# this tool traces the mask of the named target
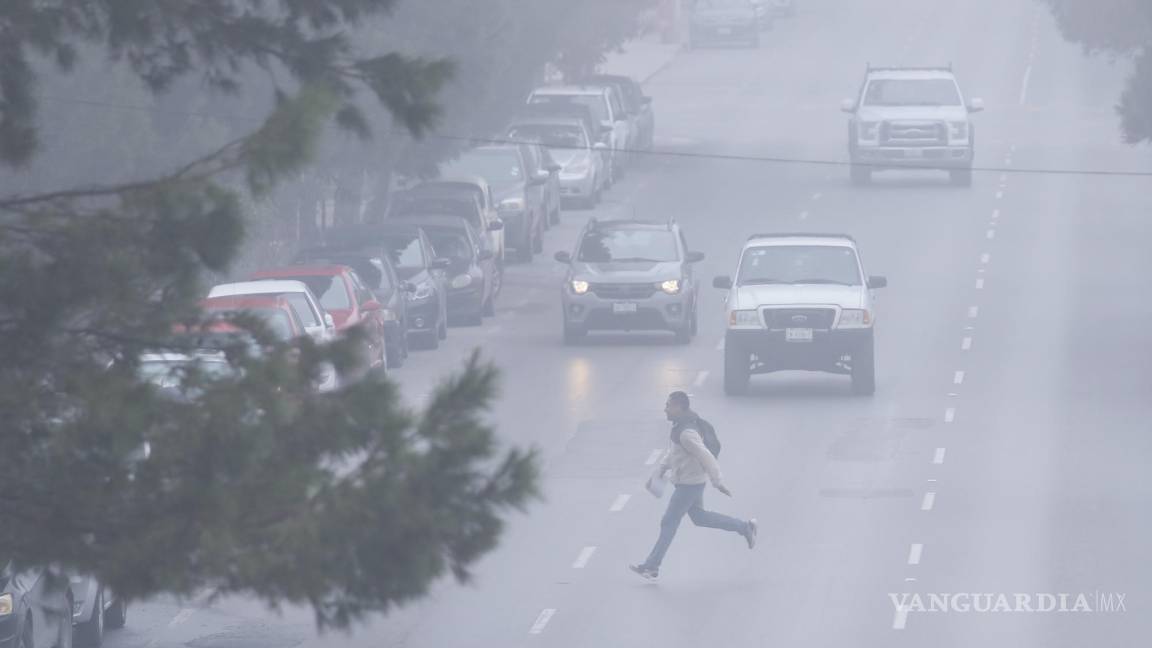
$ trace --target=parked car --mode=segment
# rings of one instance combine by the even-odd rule
[[[447,336],[447,286],[446,271],[450,263],[448,259],[438,259],[426,234],[416,225],[393,221],[384,223],[344,226],[330,229],[325,232],[326,245],[380,244],[388,254],[400,279],[412,285],[412,290],[407,291],[408,333],[409,341],[429,349],[436,349]]]
[[[408,335],[408,299],[406,293],[416,290],[411,283],[401,280],[391,260],[391,256],[383,246],[378,243],[374,245],[362,245],[357,248],[337,249],[330,247],[315,247],[302,250],[296,255],[295,263],[301,265],[343,265],[353,268],[383,308],[381,312],[384,322],[388,365],[389,369],[402,367],[409,353]]]
[[[127,602],[102,585],[98,580],[90,576],[72,576],[71,581],[71,589],[74,597],[72,622],[74,645],[84,648],[98,648],[102,645],[106,629],[121,629],[126,624],[127,614]]]
[[[449,259],[448,310],[450,319],[465,325],[479,325],[483,317],[495,315],[495,302],[500,291],[502,278],[493,253],[485,238],[463,219],[436,215],[411,215],[409,222],[417,225],[426,233],[438,257]]]
[[[305,328],[296,311],[283,296],[264,296],[242,295],[238,296],[208,298],[201,301],[199,305],[206,315],[227,314],[243,312],[258,317],[267,327],[269,332],[277,341],[286,342],[307,335]]]
[[[395,193],[390,214],[397,215],[416,213],[433,213],[457,216],[467,219],[478,231],[485,233],[489,240],[498,262],[503,264],[505,245],[504,224],[494,206],[490,185],[481,177],[447,179],[423,183],[411,189]]]
[[[545,180],[542,188],[545,219],[545,229],[549,229],[552,224],[559,224],[562,211],[562,197],[559,176],[562,167],[551,155],[549,149],[537,140],[528,140],[519,144],[528,152],[529,162],[529,177],[536,177]]]
[[[754,48],[759,47],[762,21],[752,0],[697,0],[691,12],[689,20],[689,46],[693,48],[707,42],[736,42],[745,43]]]
[[[338,265],[300,265],[265,270],[251,274],[251,279],[289,279],[303,282],[319,297],[321,305],[334,319],[337,332],[343,332],[355,326],[362,326],[366,335],[366,346],[364,350],[368,369],[387,368],[387,362],[384,317],[381,305],[349,266]]]
[[[7,557],[0,557],[0,648],[67,648],[73,645],[73,595],[68,578],[61,576],[54,576],[45,570],[37,568],[22,569],[15,567]]]
[[[654,143],[655,119],[651,97],[644,95],[641,85],[635,80],[630,77],[622,75],[596,74],[584,78],[582,82],[586,84],[597,84],[610,85],[617,89],[623,100],[624,107],[627,112],[634,120],[637,132],[636,147],[642,150],[650,150]]]
[[[282,296],[289,302],[304,325],[305,330],[312,339],[319,343],[331,340],[335,334],[335,321],[322,307],[319,300],[304,282],[297,281],[243,281],[221,284],[213,287],[208,294],[209,298],[237,296],[265,296],[269,297]]]
[[[607,141],[610,151],[608,169],[609,184],[613,184],[622,176],[627,160],[628,148],[631,141],[630,126],[626,112],[613,91],[603,86],[552,86],[539,88],[532,92],[528,99],[528,104],[580,104],[588,107],[602,127],[608,130]]]
[[[607,182],[604,158],[601,153],[608,148],[605,144],[593,140],[582,121],[574,118],[556,117],[522,118],[510,124],[508,132],[509,137],[517,141],[537,140],[548,148],[550,156],[560,167],[558,178],[561,199],[565,205],[576,204],[586,208],[593,208],[600,201]]]
[[[527,145],[510,144],[481,146],[468,151],[440,169],[443,177],[480,176],[491,185],[497,202],[497,208],[504,225],[506,246],[515,249],[515,259],[526,262],[543,249],[543,231],[548,218],[548,185],[550,181],[550,172],[538,169]]]

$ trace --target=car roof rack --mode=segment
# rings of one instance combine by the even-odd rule
[[[953,72],[953,67],[951,62],[943,66],[873,66],[870,62],[866,64],[866,72],[881,71],[942,71]]]
[[[795,232],[789,232],[787,233],[760,233],[750,235],[747,240],[750,241],[758,239],[773,238],[834,238],[845,239],[855,243],[855,239],[851,235],[840,233],[835,233]]]

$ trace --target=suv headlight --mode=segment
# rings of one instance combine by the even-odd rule
[[[421,301],[429,299],[432,296],[434,287],[430,281],[426,281],[417,285],[415,290],[412,294],[412,299],[416,301]]]
[[[681,288],[680,281],[679,279],[671,279],[665,281],[660,284],[660,289],[665,293],[669,295],[675,295],[679,293]]]
[[[470,273],[465,273],[453,277],[450,283],[452,288],[459,289],[465,288],[472,284],[473,278]]]
[[[498,208],[501,211],[517,211],[525,209],[525,199],[522,197],[514,197],[503,200],[499,203]]]
[[[863,121],[859,123],[858,130],[858,139],[871,141],[878,139],[879,122]]]
[[[841,311],[840,318],[836,328],[866,328],[871,326],[872,322],[871,315],[868,310],[860,309],[845,309]]]
[[[753,327],[762,328],[763,324],[761,319],[760,314],[757,310],[732,310],[729,315],[729,326],[734,327]]]
[[[578,295],[582,295],[587,293],[589,289],[589,284],[587,281],[579,280],[573,280],[569,283],[573,292]]]
[[[956,140],[966,140],[968,137],[968,122],[949,122],[949,128],[951,139]]]
[[[6,593],[0,596],[0,617],[11,615],[13,613],[14,605],[13,597],[11,593]]]

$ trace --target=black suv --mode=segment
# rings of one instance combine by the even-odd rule
[[[495,315],[495,301],[501,288],[502,274],[490,245],[485,237],[478,232],[464,219],[449,216],[409,214],[404,216],[406,222],[420,227],[431,242],[437,256],[449,260],[447,297],[449,318],[454,322],[472,326],[481,324],[483,316]]]

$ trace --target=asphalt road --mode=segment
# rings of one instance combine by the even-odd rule
[[[546,500],[513,520],[499,549],[480,563],[474,584],[439,583],[427,599],[344,634],[317,636],[307,610],[270,612],[251,600],[142,602],[131,610],[127,629],[109,634],[108,646],[348,647],[935,646],[1135,646],[1152,634],[1152,585],[1144,562],[1152,528],[1140,515],[1152,495],[1148,466],[1152,281],[1147,240],[1152,178],[1031,173],[1038,168],[1152,170],[1147,153],[1121,145],[1113,111],[1126,71],[1065,44],[1046,12],[1031,0],[800,0],[800,15],[776,25],[761,48],[685,51],[647,84],[658,112],[657,149],[666,153],[844,159],[846,127],[837,102],[857,91],[865,63],[954,64],[967,94],[984,98],[989,109],[978,116],[978,172],[973,189],[952,188],[941,173],[884,173],[867,189],[849,185],[846,168],[669,155],[648,156],[595,212],[568,211],[535,263],[512,267],[497,317],[477,329],[455,329],[440,352],[419,354],[398,374],[417,403],[477,345],[504,368],[504,394],[494,414],[506,442],[536,445],[546,457]],[[700,336],[685,348],[660,335],[608,335],[574,348],[561,345],[556,250],[569,249],[582,222],[590,216],[675,217],[707,260],[697,267],[705,279],[732,271],[741,242],[753,231],[847,231],[859,240],[869,272],[888,276],[891,286],[880,293],[877,339],[878,389],[874,398],[853,397],[845,377],[795,373],[755,378],[748,397],[728,398],[722,393],[722,295],[706,289]],[[734,499],[709,491],[705,500],[718,511],[761,520],[761,544],[750,552],[739,537],[683,525],[655,585],[639,580],[624,567],[643,558],[654,541],[662,505],[641,488],[654,451],[664,446],[663,400],[673,388],[691,391],[695,407],[715,424],[725,444],[722,462]],[[1126,612],[899,612],[889,594],[961,593],[1123,593]]]

